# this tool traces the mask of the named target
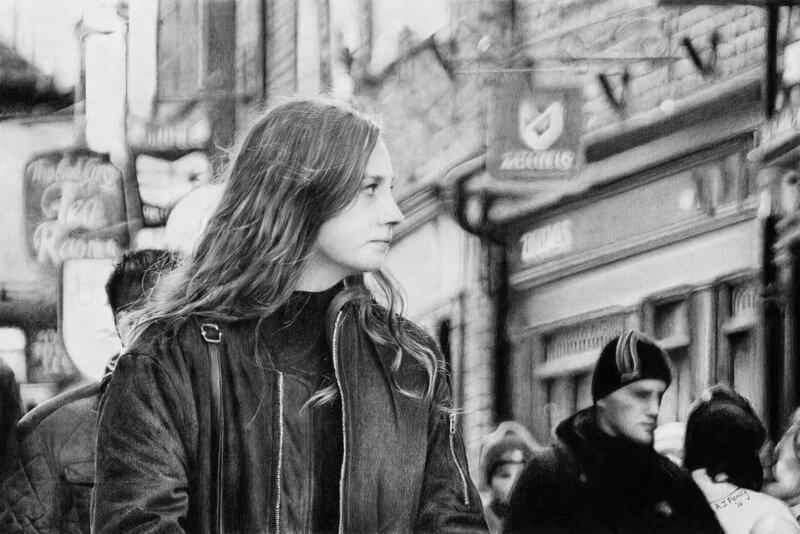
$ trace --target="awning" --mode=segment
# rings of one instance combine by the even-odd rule
[[[751,162],[762,165],[789,166],[800,161],[800,131],[792,130],[778,136],[763,143],[762,145],[748,153],[747,158]]]
[[[62,93],[57,91],[52,77],[43,73],[22,58],[13,50],[6,45],[0,44],[0,116],[16,116],[30,114],[33,110],[34,106],[38,108],[44,107],[56,110],[71,105],[74,100],[72,92]]]

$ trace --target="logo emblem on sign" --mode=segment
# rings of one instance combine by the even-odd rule
[[[519,136],[533,150],[548,150],[561,135],[564,129],[564,105],[559,101],[551,102],[543,112],[538,109],[532,99],[528,98],[521,101],[519,107]]]

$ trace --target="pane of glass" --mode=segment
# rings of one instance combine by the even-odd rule
[[[756,357],[752,332],[742,332],[730,336],[731,354],[733,359],[734,389],[750,401],[757,413],[764,416],[764,408],[761,398],[761,393],[764,389],[764,374],[760,364]]]
[[[549,404],[550,428],[551,433],[558,425],[562,421],[571,415],[575,410],[575,396],[574,385],[570,376],[552,380],[550,385]]]
[[[27,369],[25,353],[26,339],[25,335],[22,329],[14,327],[0,327],[0,360],[14,372],[15,377],[18,382],[23,382],[27,381]]]
[[[576,409],[579,410],[586,408],[592,405],[591,388],[592,373],[588,372],[577,376],[575,380],[576,384]]]
[[[655,321],[654,334],[657,339],[664,339],[680,335],[685,335],[688,331],[688,323],[685,300],[680,300],[657,305],[655,312]]]
[[[671,355],[675,366],[675,375],[674,379],[678,384],[677,392],[678,406],[678,420],[684,421],[688,417],[689,409],[693,400],[693,378],[691,366],[691,360],[685,348],[674,351]]]
[[[677,421],[678,417],[678,408],[680,387],[679,384],[679,375],[673,379],[671,384],[663,396],[657,423],[660,425],[665,423]]]

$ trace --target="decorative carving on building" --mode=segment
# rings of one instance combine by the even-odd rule
[[[756,302],[757,296],[756,289],[756,285],[753,280],[749,280],[736,285],[731,288],[731,314],[733,318],[745,313],[751,313],[756,307]]]
[[[569,32],[559,37],[557,48],[559,57],[572,60],[599,57],[619,57],[668,58],[670,46],[670,38],[665,29],[665,21],[663,15],[632,15],[626,14],[595,22],[581,28],[579,32]]]
[[[615,315],[608,317],[593,319],[573,326],[558,330],[548,337],[546,341],[546,360],[550,361],[594,351],[598,354],[604,344],[623,331],[624,327],[624,315]]]

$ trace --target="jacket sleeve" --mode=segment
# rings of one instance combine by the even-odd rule
[[[429,422],[428,450],[419,511],[415,530],[422,532],[489,532],[483,517],[483,510],[480,497],[470,477],[462,437],[458,429],[456,415],[448,411],[451,406],[450,388],[445,378],[439,378]]]
[[[35,532],[49,532],[52,528],[55,508],[51,499],[43,500],[40,495],[47,495],[51,497],[55,494],[57,478],[42,454],[23,462],[15,431],[2,460],[2,471],[0,483],[0,532],[8,533]]]
[[[182,524],[188,509],[188,484],[185,442],[186,417],[178,390],[172,377],[152,357],[127,354],[120,359],[104,394],[98,426],[95,483],[92,506],[92,532],[184,532]]]

